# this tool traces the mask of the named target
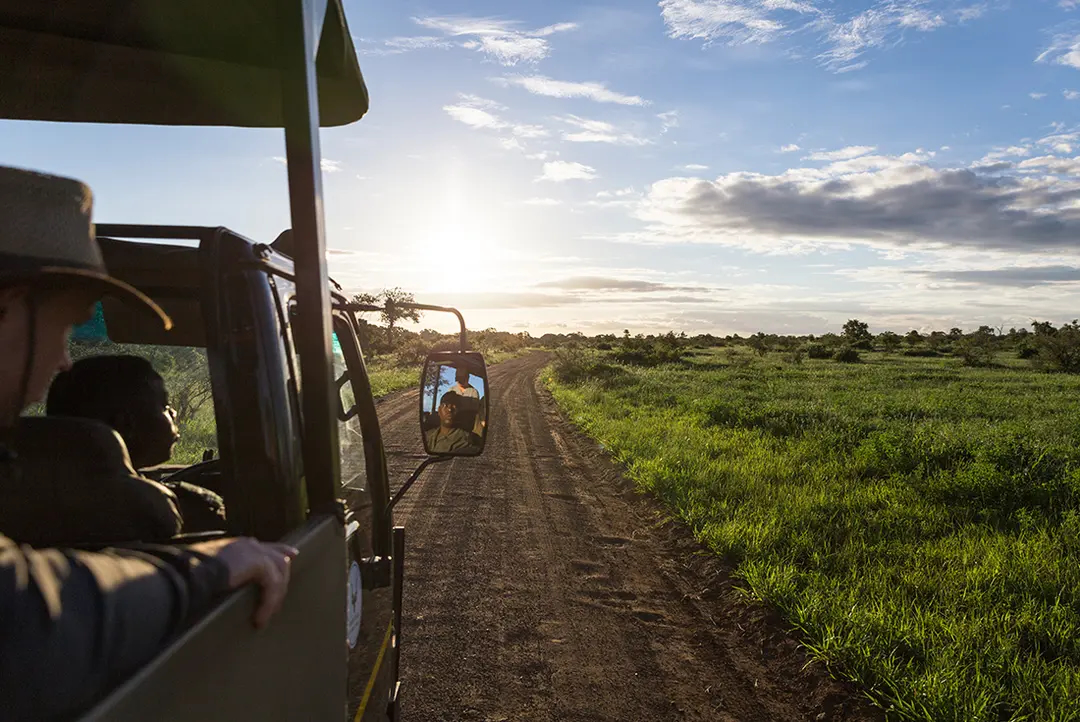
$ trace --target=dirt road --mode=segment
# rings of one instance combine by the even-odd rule
[[[776,620],[739,602],[722,565],[701,550],[682,527],[664,519],[656,503],[636,493],[594,444],[568,424],[535,380],[547,357],[538,353],[491,368],[494,399],[489,445],[481,458],[456,460],[431,468],[398,505],[396,522],[406,526],[408,551],[403,632],[403,709],[405,722],[545,720],[589,721],[716,720],[881,720],[850,687],[832,681],[816,664],[804,669],[807,660]],[[379,404],[394,479],[402,479],[421,457],[414,390]]]

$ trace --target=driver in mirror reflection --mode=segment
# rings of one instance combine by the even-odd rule
[[[478,390],[470,384],[470,374],[468,370],[463,368],[457,368],[455,376],[456,384],[449,390],[465,398],[479,399],[480,395]]]
[[[465,368],[457,368],[455,374],[455,385],[449,390],[455,392],[464,399],[467,414],[473,421],[471,428],[472,432],[481,437],[484,433],[486,411],[485,404],[478,390],[470,382],[471,373]],[[458,424],[467,428],[471,425],[465,423]]]
[[[427,448],[430,453],[451,453],[468,452],[476,449],[480,445],[476,435],[455,425],[455,418],[463,397],[454,390],[445,392],[438,405],[439,426],[430,430],[426,434],[426,440]]]

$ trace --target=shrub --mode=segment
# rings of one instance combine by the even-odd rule
[[[902,338],[896,333],[889,331],[885,331],[878,335],[878,340],[886,352],[891,353],[895,353],[898,349],[902,342]]]
[[[556,375],[561,381],[568,383],[578,383],[587,377],[593,361],[592,355],[580,346],[564,346],[555,350],[554,355],[553,368]]]
[[[628,381],[629,373],[622,367],[603,362],[597,354],[577,345],[568,345],[556,349],[554,353],[553,369],[557,378],[564,383],[576,384],[591,380],[598,381],[604,388],[611,388]]]
[[[422,363],[425,359],[429,350],[429,345],[420,338],[416,337],[409,340],[395,352],[395,356],[398,364],[406,366],[416,365]]]
[[[961,358],[964,365],[974,367],[983,367],[992,365],[994,357],[994,341],[992,336],[980,333],[975,333],[966,337],[956,345],[956,353]]]
[[[827,359],[831,357],[832,353],[824,344],[816,343],[812,343],[806,346],[806,353],[809,359]]]
[[[833,356],[833,360],[842,363],[860,363],[862,359],[856,348],[850,346],[839,349]]]
[[[785,357],[788,362],[795,365],[801,365],[805,357],[805,351],[799,347],[788,352]]]
[[[1017,354],[1018,359],[1029,360],[1038,356],[1039,354],[1039,350],[1032,346],[1025,344],[1018,349]]]
[[[943,354],[935,350],[927,348],[913,348],[904,351],[902,355],[908,357],[941,357]]]
[[[1058,329],[1048,332],[1037,333],[1036,340],[1039,350],[1039,359],[1048,369],[1069,373],[1080,373],[1080,322],[1075,320],[1070,323],[1064,324]]]

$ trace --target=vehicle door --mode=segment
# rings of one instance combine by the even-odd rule
[[[371,418],[370,390],[352,318],[343,312],[334,315],[334,340],[335,371],[341,403],[339,411],[339,441],[342,488],[341,494],[346,506],[346,531],[349,554],[348,630],[349,662],[349,720],[384,720],[396,686],[397,646],[395,638],[391,570],[391,539],[388,519],[384,513],[388,497],[384,456],[376,419]]]

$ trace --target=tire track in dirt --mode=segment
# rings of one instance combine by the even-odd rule
[[[429,468],[396,508],[396,523],[406,526],[407,542],[402,665],[403,715],[406,722],[548,720],[596,722],[648,720],[877,720],[883,717],[861,701],[856,691],[829,678],[817,665],[810,665],[780,623],[765,611],[741,604],[721,563],[698,546],[680,525],[667,521],[656,503],[638,494],[596,446],[565,421],[536,379],[548,356],[537,353],[489,368],[493,397],[488,447],[480,458],[455,460]],[[413,390],[379,403],[392,479],[401,481],[423,457],[416,416],[417,393]]]

